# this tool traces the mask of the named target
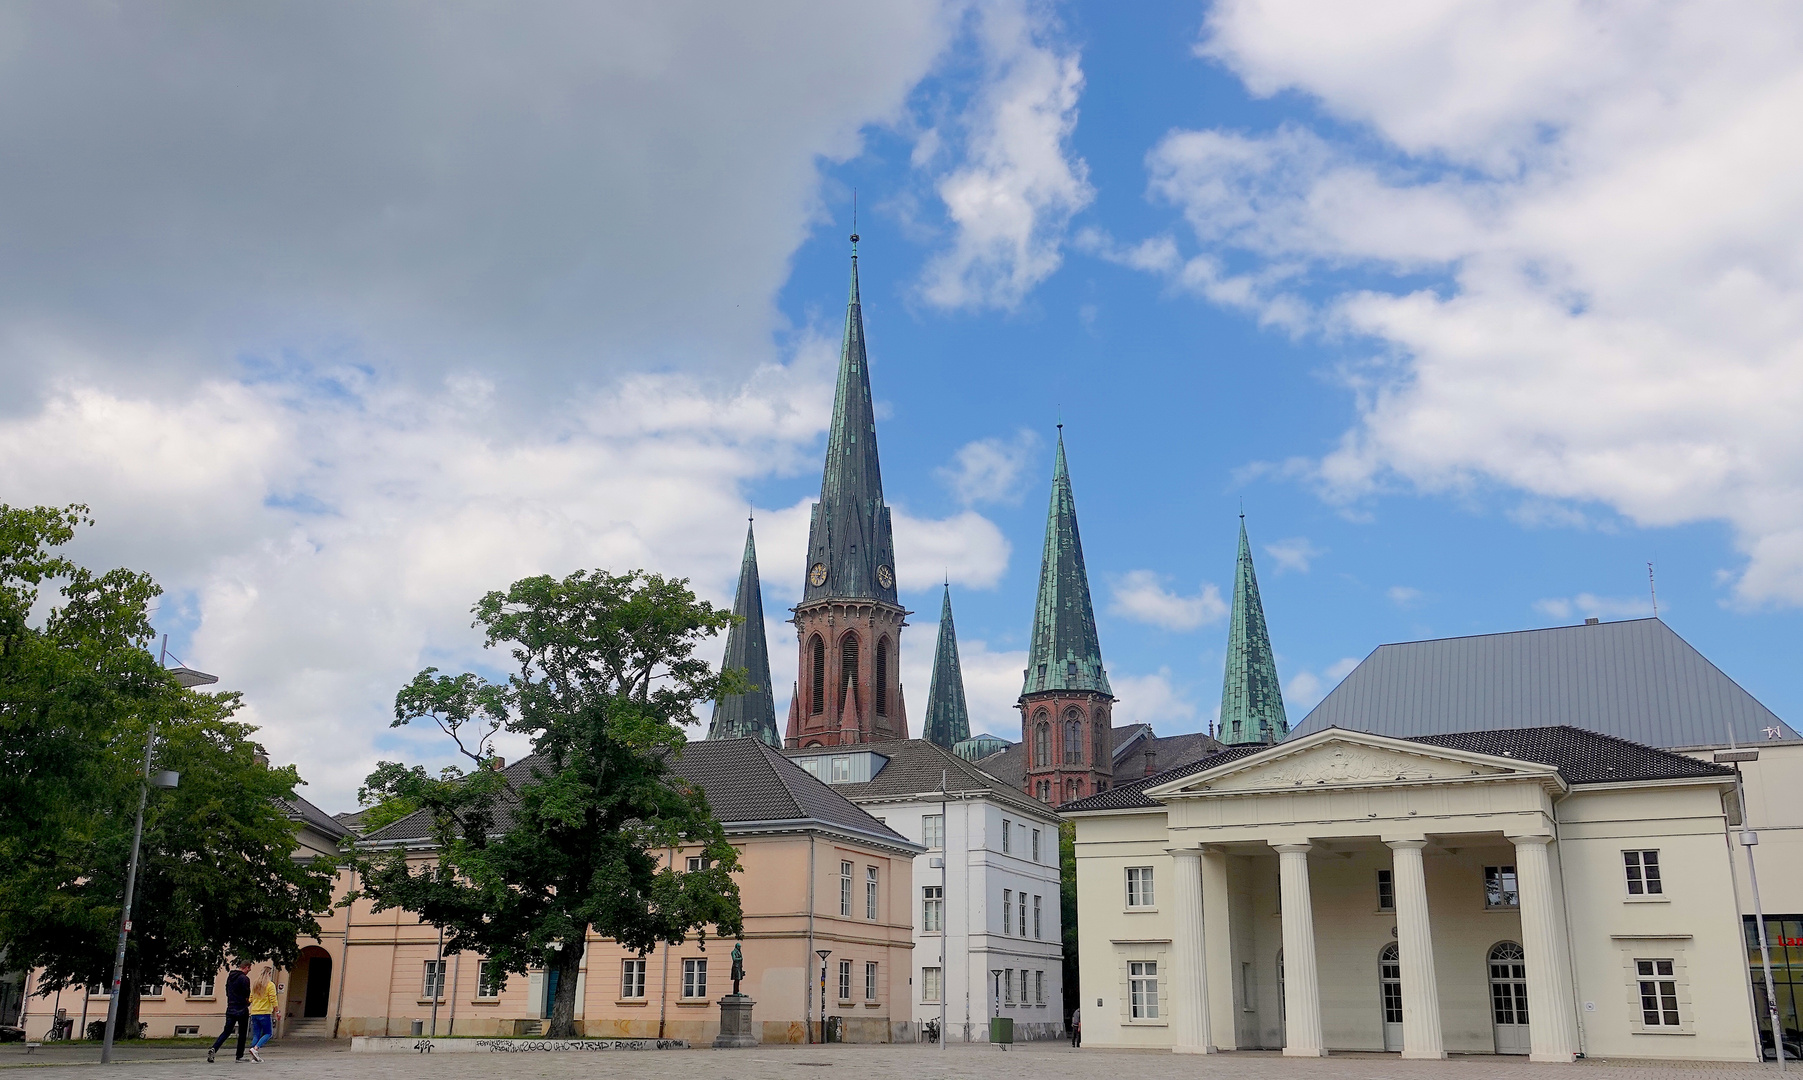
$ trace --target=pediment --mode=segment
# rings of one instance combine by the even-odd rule
[[[1294,745],[1284,745],[1147,790],[1150,797],[1161,797],[1417,783],[1556,773],[1550,765],[1512,761],[1378,736],[1330,731],[1310,736]]]

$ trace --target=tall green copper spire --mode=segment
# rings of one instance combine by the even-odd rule
[[[1220,740],[1228,745],[1279,742],[1287,736],[1289,729],[1253,564],[1247,532],[1242,513],[1220,719]]]
[[[1101,656],[1060,424],[1053,481],[1032,638],[1022,695],[1052,690],[1092,691],[1113,697]]]
[[[949,583],[944,592],[931,684],[923,729],[925,739],[948,750],[970,736],[969,720],[949,593]]]
[[[868,599],[897,604],[891,516],[883,498],[857,270],[856,239],[854,235],[849,299],[820,500],[813,506],[808,549],[808,568],[801,604],[830,599]]]
[[[733,611],[736,619],[729,632],[722,668],[743,668],[754,687],[750,692],[717,699],[707,739],[758,738],[776,747],[782,745],[777,731],[758,569],[752,528],[749,524]]]

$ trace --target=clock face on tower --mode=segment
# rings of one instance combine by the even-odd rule
[[[876,572],[877,579],[882,588],[892,588],[894,581],[893,574],[891,568],[886,565],[879,565]]]
[[[810,569],[808,579],[812,586],[817,587],[824,585],[828,575],[827,566],[823,563],[816,563]]]

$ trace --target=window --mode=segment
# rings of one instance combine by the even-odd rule
[[[1064,725],[1065,731],[1063,753],[1064,762],[1068,765],[1079,765],[1083,763],[1082,726],[1073,709],[1067,716]]]
[[[490,961],[480,961],[478,969],[476,997],[480,999],[494,999],[499,997],[501,988],[502,974],[497,963]],[[640,982],[642,987],[644,961],[636,961],[640,966]]]
[[[1003,892],[1001,930],[1004,935],[1009,934],[1013,916],[1013,891],[1004,889]]]
[[[1154,1020],[1159,1018],[1158,979],[1158,965],[1156,961],[1129,962],[1129,986],[1130,1020]]]
[[[1155,902],[1153,867],[1131,867],[1126,869],[1127,893],[1127,907],[1152,907]]]
[[[1050,745],[1050,732],[1049,725],[1042,720],[1035,725],[1034,736],[1033,767],[1044,767],[1051,764]]]
[[[174,1029],[174,1036],[178,1038],[186,1036],[198,1036],[200,1032],[199,1025],[177,1025]]]
[[[1038,939],[1043,939],[1043,920],[1042,897],[1034,894],[1033,901],[1033,938]]]
[[[1014,968],[1005,969],[1004,976],[1004,986],[1005,990],[1004,1003],[1009,1005],[1013,1004],[1015,1000],[1014,991]]]
[[[845,707],[845,696],[856,688],[859,663],[859,642],[855,635],[848,633],[841,641],[841,674],[837,691],[841,695],[841,710]]]
[[[1663,894],[1658,850],[1623,851],[1628,894],[1634,896]]]
[[[1041,831],[1035,828],[1031,833],[1031,858],[1036,863],[1041,861]]]
[[[428,1000],[435,999],[442,999],[444,993],[445,973],[445,960],[430,960],[424,962],[424,977],[421,997]]]
[[[704,958],[683,959],[683,967],[682,998],[687,999],[703,999],[707,997],[707,967],[708,961]]]
[[[829,783],[837,784],[850,782],[852,778],[852,760],[850,755],[835,755],[829,759]]]
[[[1105,715],[1097,713],[1093,721],[1093,754],[1092,761],[1099,767],[1112,760],[1112,752],[1110,730],[1107,724]]]
[[[1045,990],[1045,972],[1043,970],[1035,972],[1035,1004],[1042,1006],[1046,1005]]]
[[[1019,919],[1018,928],[1018,935],[1024,938],[1027,936],[1028,922],[1027,894],[1022,891],[1019,895],[1018,915]],[[1024,996],[1024,981],[1023,983],[1023,998]]]
[[[1378,910],[1383,911],[1393,911],[1395,907],[1395,899],[1393,875],[1393,870],[1381,869],[1376,872],[1377,876],[1377,888]]]
[[[1680,1027],[1673,959],[1636,959],[1643,1024],[1648,1027]]]
[[[864,998],[866,1002],[876,1002],[878,998],[878,964],[874,962],[866,962],[864,968]]]
[[[928,967],[922,969],[921,975],[922,1001],[926,1003],[936,1003],[940,1001],[943,993],[943,986],[942,969],[938,967]]]
[[[887,715],[888,650],[889,644],[888,639],[885,637],[879,640],[874,657],[875,670],[874,675],[875,684],[874,689],[875,713],[883,716]]]
[[[1037,672],[1037,689],[1044,689],[1046,684],[1047,664],[1039,664]]]
[[[810,713],[815,714],[824,713],[825,693],[825,644],[817,634],[811,641],[811,658],[812,664]]]
[[[627,959],[622,962],[622,974],[620,998],[625,999],[641,999],[645,997],[646,961],[641,959]]]
[[[1079,669],[1077,662],[1073,661],[1067,661],[1067,678],[1073,680],[1077,678]]]
[[[1051,781],[1043,779],[1036,782],[1035,795],[1042,803],[1049,803],[1051,798]]]
[[[944,815],[925,815],[923,819],[923,845],[930,849],[939,850],[944,848]]]
[[[1009,819],[1003,819],[1001,829],[1001,849],[1003,854],[1007,854],[1011,853],[1011,830],[1012,824]]]
[[[146,998],[154,998],[159,999],[163,997],[164,993],[164,985],[160,980],[157,983],[145,984],[140,987],[140,996]]]
[[[944,904],[943,893],[943,886],[924,886],[922,890],[922,908],[921,929],[926,932],[943,932],[943,908]]]
[[[191,998],[213,998],[215,994],[215,981],[212,977],[195,984],[187,996]],[[96,992],[99,988],[92,988],[90,992]]]
[[[879,914],[879,872],[877,866],[867,866],[866,885],[866,918],[870,921],[877,921]]]
[[[839,961],[838,970],[838,982],[839,1000],[847,1002],[851,1001],[852,960],[847,959]]]
[[[1519,894],[1515,867],[1511,865],[1504,866],[1490,866],[1485,868],[1485,906],[1490,909],[1519,908]]]
[[[705,867],[704,857],[700,856],[690,856],[686,858],[685,866],[686,871],[692,873],[702,871]]]
[[[853,864],[848,861],[840,861],[840,915],[849,918],[852,914],[852,882]]]
[[[1065,801],[1073,801],[1081,797],[1083,784],[1082,780],[1078,778],[1067,778],[1065,782]]]
[[[1383,1016],[1385,1024],[1403,1024],[1402,992],[1400,974],[1399,945],[1393,942],[1383,947],[1380,953],[1380,992]]]

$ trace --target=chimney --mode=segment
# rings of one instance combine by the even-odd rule
[[[1584,625],[1596,625],[1600,624],[1600,618],[1596,617],[1587,617],[1585,621]]]
[[[489,766],[493,771],[500,772],[504,770],[505,766],[505,758],[497,755],[489,759]]]
[[[1144,753],[1144,776],[1150,776],[1157,772],[1156,763],[1155,737],[1148,735]]]

